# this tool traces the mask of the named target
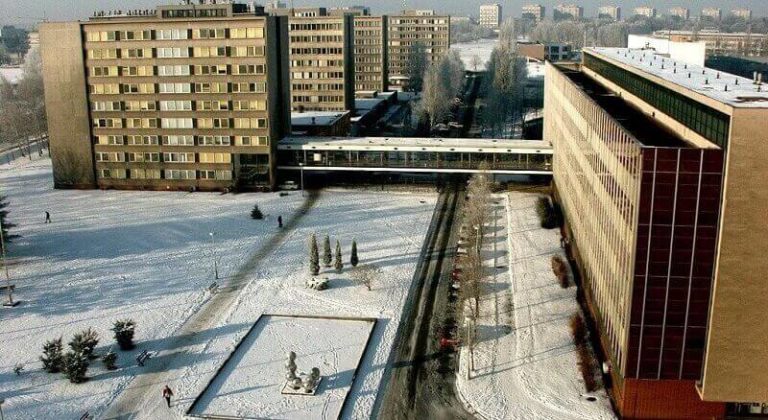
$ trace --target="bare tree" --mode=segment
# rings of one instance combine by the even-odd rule
[[[428,116],[431,129],[446,116],[450,110],[449,95],[446,89],[446,85],[441,77],[441,73],[438,66],[433,65],[429,67],[424,77],[424,86],[421,101],[421,111]]]
[[[54,172],[54,181],[57,186],[71,187],[81,183],[86,182],[89,176],[89,169],[85,163],[80,160],[76,154],[71,150],[66,149],[58,150],[52,154],[53,165],[55,169]]]
[[[424,81],[423,77],[429,65],[427,61],[427,56],[425,46],[420,42],[416,42],[409,48],[407,56],[405,72],[408,79],[408,90],[414,92],[418,92],[422,90]]]
[[[31,159],[31,150],[30,137],[42,135],[47,129],[43,81],[39,53],[33,50],[28,56],[28,60],[24,68],[23,76],[16,87],[5,79],[0,80],[0,128],[0,140],[5,143],[14,144],[25,142]]]
[[[376,281],[380,274],[380,271],[378,267],[371,265],[361,265],[356,267],[352,271],[351,276],[355,282],[365,286],[369,292],[370,290],[371,292],[374,281]]]
[[[471,59],[470,64],[473,68],[473,71],[478,71],[478,67],[482,65],[482,60],[479,55],[475,54],[476,55],[473,55]]]

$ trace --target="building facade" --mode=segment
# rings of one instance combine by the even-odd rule
[[[674,7],[669,9],[669,12],[670,16],[677,17],[684,20],[688,20],[690,17],[690,9],[682,7]]]
[[[584,16],[584,11],[583,7],[578,5],[572,4],[560,4],[554,7],[554,20],[571,19],[582,19]]]
[[[768,326],[768,316],[763,309],[764,282],[759,274],[768,263],[761,257],[768,229],[757,220],[768,211],[768,189],[743,180],[768,172],[768,163],[762,161],[768,147],[759,137],[757,123],[768,115],[768,95],[747,79],[681,63],[641,50],[613,49],[585,49],[583,62],[577,69],[547,65],[544,139],[554,143],[553,171],[557,197],[566,216],[570,250],[578,262],[588,303],[599,329],[601,343],[609,363],[616,405],[624,418],[723,418],[728,410],[738,410],[736,403],[764,402],[768,385],[763,373],[768,364],[768,351],[760,339],[749,335]]]
[[[731,10],[731,15],[741,19],[747,20],[747,21],[752,19],[752,10],[750,9],[746,9],[742,8],[740,9],[735,9]]]
[[[722,18],[722,10],[719,8],[704,8],[701,12],[701,16],[704,17],[713,19],[717,21],[721,20]]]
[[[640,7],[636,7],[633,11],[635,16],[641,16],[650,18],[654,18],[657,16],[657,12],[656,8],[647,6],[641,6]]]
[[[492,4],[485,4],[480,6],[479,13],[479,22],[480,26],[491,28],[499,28],[501,24],[502,20],[502,6],[497,3]]]
[[[618,6],[609,5],[611,6],[602,6],[598,8],[598,18],[604,18],[611,19],[615,21],[621,20],[621,8]]]
[[[675,42],[705,42],[706,48],[707,56],[726,55],[762,57],[768,56],[768,35],[756,33],[728,33],[716,31],[710,31],[704,30],[695,32],[691,31],[665,31],[656,31],[653,35],[654,38],[665,39]]]
[[[414,54],[423,54],[427,65],[439,62],[448,52],[450,48],[450,16],[426,16],[414,14],[388,16],[388,36],[389,86],[399,90],[408,89],[409,71],[409,63]]]
[[[383,92],[389,90],[388,43],[388,16],[354,16],[354,31],[355,91],[376,91]]]
[[[331,8],[328,12],[329,15],[334,16],[338,16],[346,14],[350,14],[354,16],[371,16],[370,8],[366,6],[348,6],[346,7],[337,7]]]
[[[524,5],[522,8],[522,12],[521,17],[525,19],[530,19],[536,21],[537,23],[543,20],[546,16],[546,7],[538,4],[532,4],[530,5]]]
[[[289,131],[289,98],[283,88],[288,77],[288,27],[286,19],[256,15],[252,10],[232,4],[170,6],[118,15],[99,13],[87,22],[47,23],[41,24],[40,35],[55,186],[65,188],[121,188],[222,190],[235,187],[246,189],[271,188],[275,186],[275,147],[280,138]]]
[[[289,18],[291,102],[291,110],[296,111],[354,111],[354,92],[355,76],[353,15],[340,16],[294,17]]]

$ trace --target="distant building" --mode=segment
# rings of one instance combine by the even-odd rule
[[[388,17],[388,36],[389,86],[398,90],[404,90],[408,88],[408,66],[413,49],[419,44],[425,52],[427,64],[439,62],[448,52],[450,48],[450,16],[438,16],[426,14],[418,14],[414,10],[413,13]]]
[[[526,5],[522,7],[522,13],[521,18],[528,19],[536,21],[537,23],[543,20],[545,17],[546,10],[544,6],[537,4],[530,5]]]
[[[356,16],[371,16],[370,8],[366,6],[349,6],[347,7],[336,7],[329,9],[328,14],[334,16],[349,14]]]
[[[657,9],[649,6],[639,6],[641,7],[637,7],[633,10],[635,16],[642,16],[650,18],[655,18],[657,15]]]
[[[468,16],[451,16],[451,23],[453,24],[466,23],[473,23],[474,21],[472,17]]]
[[[653,34],[653,38],[665,39],[680,42],[702,41],[706,43],[707,56],[720,55],[725,55],[748,56],[759,57],[768,56],[768,35],[755,33],[727,33],[716,31],[674,31],[663,30],[657,31]]]
[[[690,9],[682,7],[674,7],[669,9],[669,14],[672,16],[680,18],[684,20],[688,20],[690,17]]]
[[[554,20],[571,19],[582,19],[584,16],[584,11],[583,7],[578,5],[572,4],[561,4],[554,7]]]
[[[354,43],[355,79],[355,92],[368,91],[374,91],[383,92],[389,89],[388,79],[389,75],[388,42],[388,16],[354,16]]]
[[[297,136],[347,136],[350,132],[351,122],[350,117],[352,112],[346,111],[339,112],[333,111],[311,111],[307,112],[291,112],[291,127],[292,135]]]
[[[434,10],[432,9],[410,9],[406,10],[403,10],[402,13],[403,16],[435,16],[436,14]]]
[[[555,62],[572,60],[574,51],[572,46],[568,44],[554,43],[517,42],[517,53],[523,56],[539,61],[550,61]]]
[[[710,18],[718,21],[722,19],[722,10],[719,8],[704,8],[701,12],[701,16],[704,17]]]
[[[301,7],[293,8],[287,7],[289,8],[279,8],[267,9],[268,13],[274,15],[278,16],[301,17],[315,17],[328,16],[327,8],[321,7]]]
[[[481,5],[479,11],[479,22],[480,26],[492,28],[497,28],[501,25],[502,19],[502,6],[497,3],[489,4]]]
[[[750,9],[745,9],[741,8],[743,9],[737,9],[731,10],[731,15],[732,15],[745,20],[751,20],[752,18],[752,10]]]
[[[617,21],[621,20],[621,7],[612,5],[608,5],[606,6],[600,6],[598,9],[598,18],[609,19],[613,19],[611,20]]]

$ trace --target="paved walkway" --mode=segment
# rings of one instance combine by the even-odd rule
[[[250,257],[231,279],[220,282],[221,286],[218,293],[214,294],[197,312],[193,314],[172,338],[169,345],[147,363],[145,372],[132,380],[110,405],[100,418],[117,419],[151,418],[155,419],[172,418],[176,415],[167,409],[161,397],[161,390],[165,384],[169,384],[178,379],[188,360],[185,356],[194,353],[214,336],[221,321],[228,314],[244,287],[253,279],[253,275],[264,260],[286,240],[292,231],[318,200],[319,194],[312,191],[298,210],[287,221],[282,229]]]

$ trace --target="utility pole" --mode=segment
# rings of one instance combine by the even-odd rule
[[[215,280],[219,279],[217,254],[214,240],[215,232],[210,232],[209,235],[211,239],[212,249],[213,260],[214,264],[214,268]]]

